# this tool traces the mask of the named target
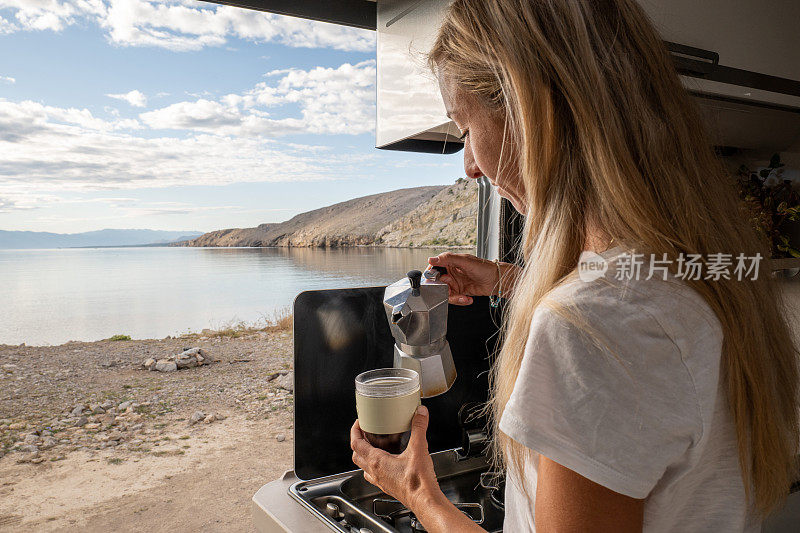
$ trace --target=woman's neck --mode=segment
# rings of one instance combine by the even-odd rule
[[[603,252],[610,248],[614,243],[614,239],[608,235],[608,233],[595,225],[588,225],[583,251],[591,251],[597,253]]]

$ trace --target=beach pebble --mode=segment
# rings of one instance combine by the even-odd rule
[[[294,388],[293,384],[294,382],[294,372],[288,372],[288,373],[278,378],[276,382],[279,387],[289,391],[293,392]]]
[[[284,434],[278,434],[276,437],[276,441],[279,442],[283,442],[287,439],[286,438]]]
[[[177,369],[191,368],[197,366],[198,366],[198,361],[195,355],[187,355],[185,352],[176,356],[175,362]]]
[[[171,361],[162,359],[156,362],[156,366],[155,367],[156,371],[165,372],[172,372],[177,370],[177,365],[175,361]]]

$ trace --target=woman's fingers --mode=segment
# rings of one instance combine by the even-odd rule
[[[364,475],[364,479],[369,483],[377,487],[382,490],[383,490],[379,485],[375,479],[369,474],[365,472]]]
[[[428,446],[426,437],[426,433],[429,421],[429,412],[427,407],[420,405],[417,410],[412,420],[411,427],[411,435],[409,440],[408,449],[415,453],[423,453],[427,454]]]
[[[352,462],[357,466],[363,469],[365,463],[362,457],[355,452],[353,452],[352,457]]]
[[[440,278],[440,280],[448,285],[449,293],[449,303],[456,305],[470,305],[472,302],[472,298],[466,294],[466,288],[464,282],[450,275],[445,275]]]
[[[364,459],[369,460],[374,453],[383,451],[373,447],[366,439],[365,439],[361,430],[355,426],[351,429],[351,440],[350,444],[353,451]]]
[[[445,252],[434,257],[429,258],[429,263],[433,266],[442,266],[449,269],[452,268],[466,268],[477,259],[475,256],[468,254],[457,254],[450,252]]]
[[[460,305],[464,306],[473,304],[473,300],[471,297],[461,294],[456,295],[452,295],[448,297],[449,303],[456,305]]]
[[[359,422],[360,421],[356,420],[351,428],[350,433],[350,443],[351,449],[356,449],[354,448],[356,440],[363,440],[366,442],[364,438],[362,430],[360,428]]]

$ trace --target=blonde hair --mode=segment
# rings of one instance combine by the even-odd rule
[[[587,239],[587,227],[594,224],[619,242],[632,242],[661,257],[663,252],[674,262],[680,254],[739,253],[769,257],[768,251],[743,216],[723,164],[715,155],[697,109],[681,83],[666,48],[644,12],[634,0],[455,0],[449,9],[429,55],[430,67],[454,80],[461,92],[502,113],[507,125],[504,140],[516,147],[516,157],[500,163],[518,165],[525,191],[527,212],[520,255],[525,265],[505,314],[503,343],[492,373],[491,417],[495,432],[495,457],[504,467],[512,463],[520,473],[531,451],[502,433],[497,425],[517,379],[534,309],[574,270]],[[739,460],[748,501],[764,516],[786,498],[791,484],[800,434],[798,427],[798,352],[784,317],[780,291],[764,266],[757,280],[687,280],[717,315],[723,331],[723,376],[738,440]]]

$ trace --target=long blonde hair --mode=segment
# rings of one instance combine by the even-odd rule
[[[454,0],[428,57],[432,68],[451,77],[462,91],[505,116],[507,141],[516,146],[516,163],[524,184],[527,212],[520,255],[525,265],[507,309],[502,348],[493,369],[491,409],[497,460],[521,470],[531,451],[502,433],[497,425],[517,379],[534,308],[576,268],[590,222],[620,242],[634,242],[660,257],[663,252],[674,262],[680,254],[739,253],[769,257],[768,250],[743,216],[724,166],[716,156],[694,103],[681,83],[666,48],[636,0]],[[780,291],[764,266],[756,281],[687,279],[718,316],[724,336],[722,349],[724,380],[738,440],[739,460],[748,499],[763,516],[781,503],[789,492],[798,448],[798,352],[784,317]]]

